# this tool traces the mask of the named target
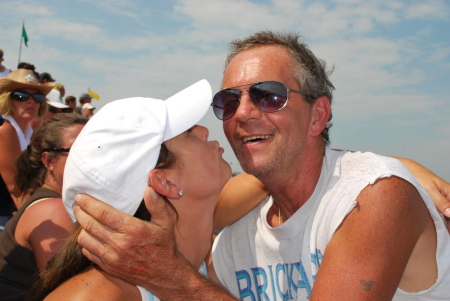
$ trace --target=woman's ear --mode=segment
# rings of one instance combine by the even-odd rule
[[[178,194],[178,190],[177,185],[170,182],[167,178],[167,176],[164,170],[158,169],[153,169],[150,173],[148,178],[148,182],[151,187],[159,194],[168,198],[173,199],[177,199],[181,197]]]
[[[53,168],[52,160],[47,156],[48,154],[48,152],[43,152],[41,156],[41,160],[45,168],[49,171],[53,172],[54,166]]]

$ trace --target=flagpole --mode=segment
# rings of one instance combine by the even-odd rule
[[[23,24],[21,36],[20,48],[19,55],[18,65],[20,64],[21,52],[22,46],[23,36],[24,20],[26,19],[23,19]]]

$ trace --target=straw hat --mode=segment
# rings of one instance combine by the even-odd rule
[[[19,69],[12,72],[5,77],[0,77],[0,94],[2,94],[11,91],[22,89],[30,88],[35,89],[42,93],[42,94],[47,95],[52,89],[55,83],[50,83],[40,84],[33,71],[24,69]]]

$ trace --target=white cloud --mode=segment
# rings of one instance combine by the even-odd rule
[[[113,99],[134,96],[168,97],[174,92],[202,78],[210,79],[214,90],[218,90],[228,41],[237,38],[242,38],[262,29],[300,31],[316,55],[337,68],[331,79],[337,88],[334,113],[342,119],[373,120],[383,116],[393,116],[398,125],[422,125],[434,132],[439,131],[450,141],[448,131],[450,127],[444,116],[450,116],[446,86],[436,82],[448,76],[450,45],[444,36],[437,40],[437,33],[446,31],[441,26],[448,26],[448,4],[444,1],[405,1],[399,0],[381,1],[343,0],[336,1],[290,0],[253,1],[245,0],[218,0],[214,1],[186,0],[166,2],[158,4],[141,1],[112,0],[108,1],[80,1],[70,5],[92,8],[89,12],[96,14],[96,18],[88,17],[80,10],[69,11],[67,3],[50,0],[48,2],[26,1],[4,1],[0,3],[0,11],[8,11],[0,22],[7,66],[16,64],[22,18],[17,15],[25,16],[31,47],[23,49],[23,59],[35,64],[39,71],[48,71],[66,86],[69,94],[77,96],[89,86],[103,97],[98,107]],[[214,117],[207,117],[217,135],[221,133],[220,124]],[[420,118],[408,119],[409,114],[423,112]],[[163,24],[154,24],[154,17]],[[434,84],[433,89],[427,88],[429,83]],[[444,125],[437,125],[436,120]]]
[[[418,1],[406,7],[405,14],[406,19],[434,19],[432,18],[446,19],[449,14],[449,9],[446,5],[445,1],[439,0],[430,0],[426,1]]]

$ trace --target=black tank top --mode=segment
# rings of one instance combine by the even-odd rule
[[[44,198],[62,198],[59,194],[50,189],[40,188],[35,192],[19,210],[7,223],[4,230],[0,234],[0,300],[25,300],[28,293],[34,283],[38,278],[39,271],[37,265],[33,252],[17,243],[14,237],[15,230],[20,217],[28,206],[35,201]]]

